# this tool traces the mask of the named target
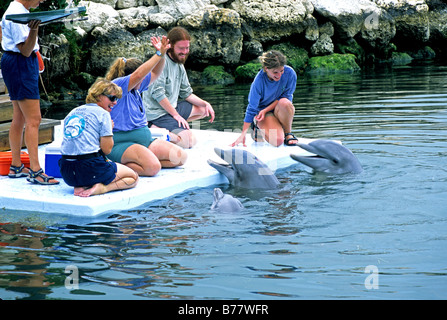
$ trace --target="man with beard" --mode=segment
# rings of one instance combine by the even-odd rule
[[[184,65],[189,55],[190,43],[190,36],[187,30],[181,27],[175,27],[169,31],[167,37],[170,41],[171,47],[167,52],[167,56],[162,74],[149,88],[143,95],[143,99],[147,114],[148,124],[150,128],[165,128],[170,131],[170,141],[184,148],[190,148],[196,144],[196,138],[192,133],[189,126],[188,121],[198,120],[206,117],[210,117],[210,122],[214,121],[214,111],[211,105],[194,94],[188,79]],[[184,100],[178,103],[179,98]]]

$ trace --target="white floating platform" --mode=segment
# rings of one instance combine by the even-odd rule
[[[165,198],[192,188],[204,187],[228,182],[227,178],[209,165],[206,160],[211,159],[218,162],[224,162],[214,152],[215,147],[229,150],[231,143],[237,139],[240,133],[226,132],[221,132],[210,130],[193,130],[199,143],[191,149],[187,150],[188,156],[187,162],[184,166],[172,169],[163,169],[154,177],[140,177],[138,185],[134,188],[122,191],[117,191],[95,196],[84,198],[73,195],[73,188],[64,183],[63,178],[58,178],[61,184],[54,186],[42,186],[29,183],[26,178],[12,179],[6,176],[0,176],[0,209],[55,213],[86,217],[91,216],[96,216],[109,211],[126,210],[134,208],[151,201]],[[296,146],[281,146],[276,148],[266,143],[255,143],[248,133],[246,150],[254,154],[274,171],[296,164],[298,163],[289,157],[291,153],[305,155],[309,155],[308,152]],[[45,149],[40,147],[39,154],[41,166],[45,169]],[[313,140],[300,138],[300,142],[307,143]]]

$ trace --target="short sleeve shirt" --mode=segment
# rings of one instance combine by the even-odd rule
[[[2,32],[2,47],[4,51],[11,51],[19,53],[20,51],[17,46],[19,44],[25,42],[29,35],[30,29],[26,24],[15,23],[9,20],[5,19],[6,15],[12,14],[16,14],[29,13],[29,11],[20,3],[16,1],[12,1],[8,8],[3,16],[1,24]],[[39,50],[39,46],[37,40],[33,50],[35,51]]]
[[[141,93],[147,90],[151,79],[151,74],[149,73],[142,81],[138,90],[136,89],[128,90],[130,75],[114,79],[112,82],[116,84],[122,88],[122,98],[119,99],[117,103],[112,109],[111,116],[114,123],[114,132],[121,131],[129,131],[141,128],[147,125],[146,111],[143,104]]]
[[[87,104],[76,108],[71,111],[64,120],[63,135],[63,139],[61,147],[61,154],[66,155],[79,155],[97,152],[100,150],[100,137],[113,136],[110,113],[105,110],[96,104]]]

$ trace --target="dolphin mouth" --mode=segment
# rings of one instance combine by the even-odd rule
[[[302,156],[291,154],[290,156],[295,160],[314,169],[325,167],[329,165],[329,163],[334,163],[334,159],[330,159],[325,155],[321,153],[318,149],[308,144],[297,143],[297,145],[302,149],[310,153],[307,155],[300,155]]]
[[[308,144],[298,143],[297,146],[298,146],[302,149],[310,153],[309,155],[305,156],[297,156],[295,157],[304,158],[324,159],[325,159],[329,161],[329,159],[318,150],[314,147]]]
[[[309,155],[291,155],[292,159],[310,167],[317,171],[337,174],[348,173],[357,173],[362,171],[361,165],[353,153],[347,148],[340,143],[335,141],[322,139],[313,141],[308,144],[298,144],[298,146],[309,153]]]

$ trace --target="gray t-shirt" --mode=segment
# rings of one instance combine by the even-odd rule
[[[150,85],[147,91],[143,92],[143,102],[146,109],[147,120],[150,121],[157,119],[168,112],[158,103],[165,98],[167,98],[172,106],[176,109],[178,99],[185,99],[193,93],[193,89],[191,88],[184,65],[173,61],[166,53],[165,65],[162,73],[157,80]]]
[[[97,152],[100,150],[100,138],[106,136],[113,136],[111,118],[110,113],[105,110],[96,104],[86,104],[74,109],[68,114],[64,120],[63,137],[61,148],[61,154],[66,155],[79,155]]]

